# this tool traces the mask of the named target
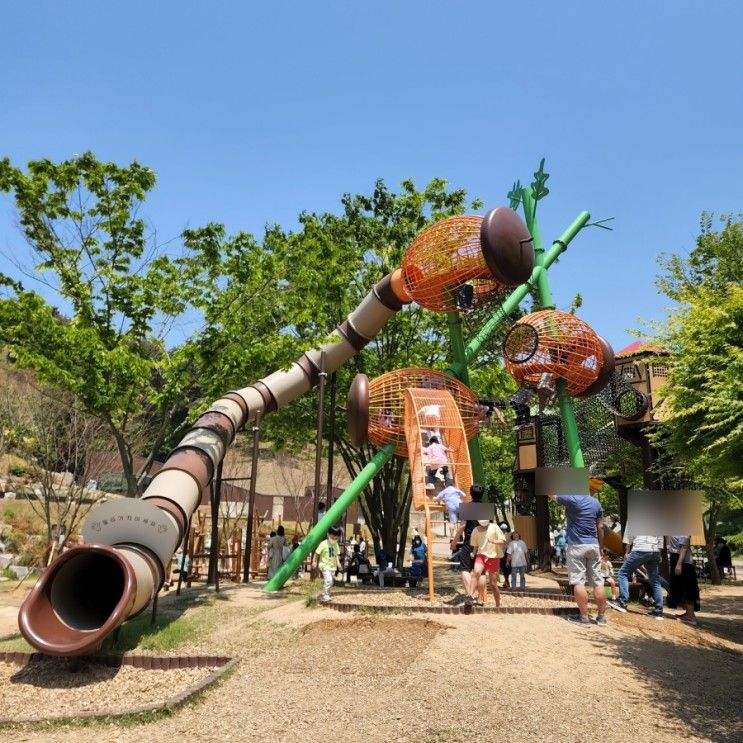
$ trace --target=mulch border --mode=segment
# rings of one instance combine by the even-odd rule
[[[459,614],[475,614],[488,613],[499,614],[566,615],[574,614],[578,612],[577,606],[545,607],[504,607],[486,606],[482,607],[471,605],[456,606],[404,605],[373,605],[331,601],[321,606],[341,612],[350,612],[358,610],[369,610],[385,612],[400,612],[446,614],[450,615]],[[535,597],[534,593],[529,597]]]
[[[238,663],[239,658],[226,656],[154,656],[134,654],[123,655],[83,656],[81,660],[111,667],[131,666],[148,670],[170,670],[183,668],[216,667],[211,673],[162,702],[153,703],[125,709],[116,709],[106,712],[84,712],[47,717],[39,715],[12,718],[0,717],[0,724],[4,725],[25,723],[56,722],[83,718],[103,720],[181,707],[188,700],[214,683]],[[0,661],[22,666],[50,657],[40,653],[13,652],[0,652]]]

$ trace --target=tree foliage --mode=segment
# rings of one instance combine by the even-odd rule
[[[743,489],[743,226],[729,217],[723,218],[720,232],[713,231],[711,215],[702,217],[702,229],[696,245],[688,257],[664,256],[660,261],[665,273],[658,280],[659,288],[677,303],[670,311],[666,323],[656,334],[656,341],[668,351],[669,376],[660,407],[662,424],[655,438],[706,492],[709,501],[707,539],[710,555],[721,510],[739,504]]]
[[[657,339],[669,353],[669,375],[661,406],[663,443],[698,482],[706,485],[743,494],[743,337],[743,235],[741,224],[726,220],[722,232],[714,233],[709,226],[709,218],[705,216],[702,233],[688,258],[672,256],[661,261],[666,273],[659,280],[659,287],[678,303],[671,311]]]
[[[0,330],[3,342],[12,347],[20,365],[35,369],[41,380],[72,393],[86,413],[103,421],[115,438],[131,495],[136,493],[153,457],[159,451],[178,408],[185,404],[194,379],[194,366],[187,348],[168,349],[165,339],[173,321],[189,307],[202,266],[187,257],[173,259],[153,246],[144,219],[138,215],[141,203],[156,182],[153,171],[135,162],[125,167],[99,161],[90,153],[57,164],[47,160],[32,161],[25,172],[6,159],[0,162],[0,190],[11,195],[19,216],[20,226],[35,259],[33,276],[62,304],[62,311],[45,300],[41,295],[0,274],[0,282],[8,289],[0,304]],[[139,473],[134,471],[133,455],[145,447],[153,454]]]
[[[446,182],[436,178],[419,191],[411,180],[402,183],[397,193],[378,180],[371,195],[343,195],[341,213],[301,214],[301,230],[284,236],[286,260],[291,267],[286,316],[292,318],[293,329],[299,336],[320,339],[333,330],[384,275],[400,266],[406,250],[421,231],[433,222],[481,205],[477,202],[469,203],[462,189],[449,189]],[[445,369],[450,362],[445,317],[411,304],[392,318],[373,341],[338,373],[338,387],[342,395],[356,373],[362,372],[373,378],[393,369],[417,366]],[[397,459],[390,462],[366,489],[360,502],[377,549],[383,546],[391,555],[397,548],[399,561],[404,555],[411,491],[406,461]],[[373,447],[353,448],[346,434],[345,422],[340,415],[336,427],[336,442],[351,477],[356,475],[374,455]],[[283,427],[282,442],[298,427],[310,432],[314,416],[314,406],[292,406],[291,420]],[[514,458],[512,453],[492,467],[493,491],[510,493],[510,472]],[[495,394],[511,382],[501,374],[481,372],[477,389],[483,395]],[[484,371],[499,352],[497,337],[482,352],[478,362]],[[484,308],[465,320],[465,334],[477,332],[488,309]],[[500,457],[502,445],[501,432],[493,432],[493,455]]]

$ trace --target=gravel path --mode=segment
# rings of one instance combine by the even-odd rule
[[[333,599],[334,604],[348,604],[373,607],[377,606],[388,607],[398,607],[402,609],[409,607],[434,607],[455,605],[452,595],[444,595],[434,594],[434,601],[429,603],[427,591],[422,591],[375,589],[354,591],[349,589],[344,591],[337,591]],[[550,598],[534,597],[527,594],[512,594],[507,591],[501,591],[500,608],[506,608],[511,607],[552,609],[565,606],[574,607],[574,603]],[[489,591],[486,607],[495,607],[494,599]]]
[[[162,703],[209,674],[212,669],[206,668],[159,670],[147,670],[126,666],[115,668],[94,664],[84,664],[77,673],[68,672],[64,659],[49,658],[20,667],[14,664],[0,663],[0,685],[2,689],[2,709],[0,717],[51,717],[72,712],[105,714],[115,710],[128,710],[151,703]]]
[[[740,710],[743,705],[742,646],[727,632],[742,623],[743,588],[719,592],[719,614],[708,600],[703,621],[710,629],[695,630],[671,621],[656,622],[644,616],[611,614],[608,627],[579,627],[553,616],[490,615],[430,617],[341,614],[323,608],[307,609],[301,601],[270,598],[249,586],[230,591],[228,620],[214,634],[189,648],[190,652],[236,654],[244,658],[233,675],[195,703],[152,723],[130,727],[59,728],[52,731],[0,731],[0,740],[79,742],[82,738],[125,743],[171,743],[175,738],[223,743],[229,741],[311,742],[341,740],[345,743],[386,741],[445,742],[511,736],[523,741],[605,741],[609,743],[712,740],[727,743],[743,741]]]

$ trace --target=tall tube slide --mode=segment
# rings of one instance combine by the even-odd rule
[[[28,642],[43,653],[60,656],[83,655],[97,651],[106,637],[125,621],[141,613],[160,590],[173,554],[182,540],[191,517],[235,435],[250,420],[281,408],[310,390],[319,381],[321,353],[325,353],[325,372],[332,373],[371,341],[390,318],[411,301],[398,270],[382,279],[331,335],[330,343],[307,352],[287,370],[280,370],[243,389],[227,393],[214,403],[194,424],[168,458],[140,499],[111,500],[92,510],[82,528],[85,545],[68,550],[49,566],[19,609],[19,629]],[[373,475],[384,457],[367,473]]]

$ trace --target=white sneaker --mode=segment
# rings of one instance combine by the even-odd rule
[[[426,483],[426,490],[435,490],[435,486],[434,484],[429,482],[430,483]]]

